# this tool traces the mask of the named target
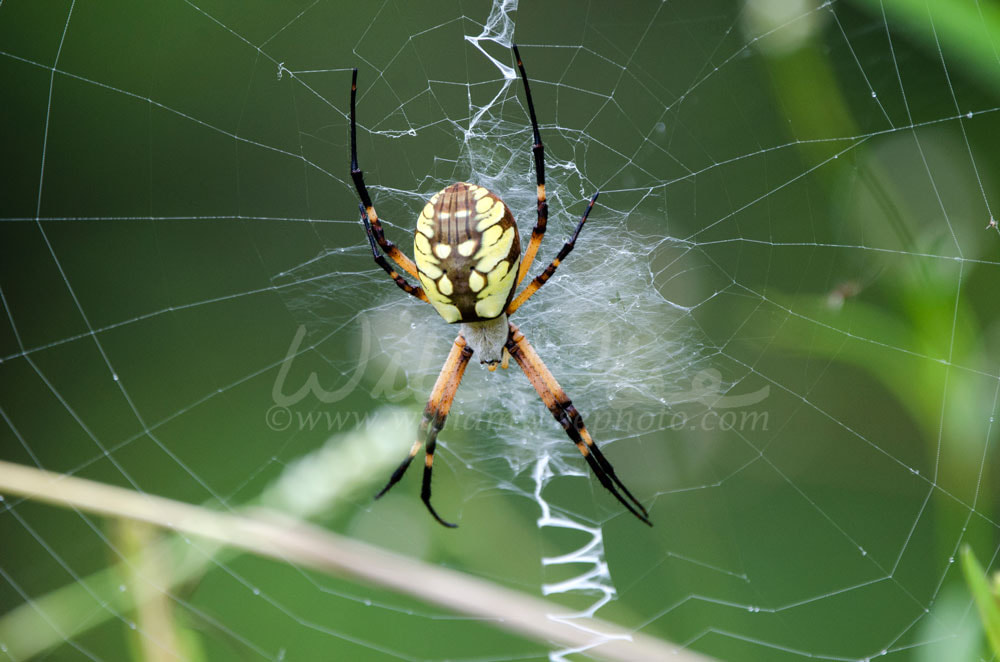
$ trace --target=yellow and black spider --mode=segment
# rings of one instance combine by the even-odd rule
[[[512,48],[522,80],[533,131],[533,153],[537,183],[537,220],[522,261],[517,225],[509,208],[497,195],[483,187],[462,182],[454,183],[431,197],[418,218],[414,235],[415,263],[386,238],[368,192],[357,159],[355,106],[357,89],[357,68],[353,71],[350,110],[351,133],[351,175],[361,201],[360,211],[375,260],[404,292],[432,305],[447,323],[461,323],[460,329],[426,405],[417,437],[410,452],[375,498],[380,497],[399,481],[423,444],[427,446],[421,496],[432,516],[445,527],[457,526],[442,519],[431,505],[431,476],[437,435],[442,428],[468,363],[474,352],[493,371],[499,363],[505,369],[512,355],[547,407],[578,448],[603,486],[640,520],[651,526],[646,509],[626,488],[587,431],[582,418],[532,346],[508,318],[549,279],[571,250],[599,194],[595,193],[574,232],[551,263],[514,299],[513,294],[530,269],[546,229],[548,210],[545,193],[543,148],[525,71],[515,44]],[[387,262],[385,255],[422,285],[412,286]]]

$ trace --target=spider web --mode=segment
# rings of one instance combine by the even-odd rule
[[[997,565],[996,417],[1000,388],[997,283],[1000,239],[994,219],[1000,18],[988,3],[808,2],[543,3],[469,2],[426,9],[410,3],[235,3],[181,0],[160,3],[0,2],[0,78],[4,83],[0,283],[0,459],[231,511],[261,503],[378,544],[558,602],[552,617],[581,624],[592,614],[724,660],[991,660],[955,559],[966,544],[991,572]],[[8,497],[0,510],[0,659],[586,659],[586,654],[528,641],[389,592],[180,539],[185,569],[130,565],[130,550],[161,544],[157,533]],[[514,319],[573,400],[625,483],[649,508],[655,528],[645,529],[602,489],[516,367],[491,373],[471,364],[440,440],[433,497],[440,513],[461,527],[445,532],[419,502],[418,466],[379,503],[370,499],[404,455],[456,328],[395,288],[370,258],[347,168],[349,70],[359,67],[359,160],[388,236],[408,252],[416,214],[428,197],[454,180],[473,181],[502,195],[528,237],[535,207],[530,124],[508,48],[512,39],[522,48],[545,144],[551,221],[534,272],[555,254],[596,190],[602,194],[570,258]]]

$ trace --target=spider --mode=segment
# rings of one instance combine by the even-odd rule
[[[356,136],[357,68],[353,70],[350,106],[351,176],[361,202],[359,210],[375,261],[405,293],[432,305],[447,323],[461,326],[424,410],[417,437],[408,454],[375,498],[381,498],[400,480],[422,446],[426,446],[421,499],[438,523],[451,528],[458,526],[441,518],[431,504],[431,478],[437,436],[443,427],[468,362],[475,353],[489,369],[507,368],[510,356],[514,358],[556,420],[578,448],[600,482],[625,508],[646,524],[652,526],[645,508],[627,489],[587,431],[582,418],[532,346],[509,317],[548,281],[571,250],[599,195],[595,192],[573,233],[552,262],[514,298],[514,292],[526,276],[534,260],[546,228],[548,213],[545,191],[543,149],[527,76],[516,45],[511,46],[522,79],[533,132],[533,154],[537,184],[537,219],[522,259],[518,229],[510,209],[496,194],[483,187],[463,182],[454,183],[432,196],[417,219],[412,261],[386,237],[358,166]],[[387,262],[386,256],[421,284],[413,286]]]

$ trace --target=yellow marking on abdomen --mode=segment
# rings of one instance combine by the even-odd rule
[[[474,259],[478,259],[488,251],[490,247],[498,241],[502,235],[503,229],[497,225],[488,229],[481,235],[482,243],[482,247],[478,253],[476,254]]]
[[[437,279],[443,272],[440,268],[433,264],[423,261],[419,255],[418,255],[416,260],[418,268],[418,272],[423,274],[432,279]]]
[[[438,257],[442,259],[446,259],[450,255],[451,251],[451,245],[444,243],[439,243],[434,246],[434,252]]]
[[[477,199],[476,208],[476,214],[484,214],[493,206],[494,202],[493,198],[489,197],[481,197]]]
[[[414,238],[414,246],[418,255],[423,254],[427,259],[429,261],[436,264],[437,260],[433,258],[430,243],[427,237],[422,234],[416,234]]]
[[[449,323],[453,323],[461,320],[461,314],[459,310],[455,305],[451,303],[450,299],[442,294],[438,289],[435,281],[428,277],[423,273],[418,273],[423,288],[430,302],[437,312]]]
[[[489,245],[486,242],[486,235],[495,230],[500,230],[498,225],[484,233],[484,243],[482,247],[476,254],[474,259],[478,260],[476,267],[477,270],[485,273],[490,273],[497,264],[509,255],[515,236],[515,228],[512,226],[507,228],[497,240]]]
[[[434,234],[434,229],[433,216],[434,208],[431,203],[426,204],[417,220],[417,231],[429,238],[431,238]]]
[[[469,277],[469,281],[470,289],[474,292],[479,292],[486,285],[486,281],[482,274],[474,270],[473,270]]]
[[[500,262],[493,271],[488,274],[488,286],[479,293],[480,298],[475,305],[476,313],[481,317],[488,319],[498,317],[504,309],[509,294],[514,285],[517,273],[518,260],[512,267],[507,261]]]
[[[505,209],[503,203],[497,202],[490,207],[484,212],[478,214],[473,218],[477,223],[476,230],[482,232],[487,228],[496,224],[503,218]],[[487,199],[493,202],[492,198],[484,198],[477,203],[477,212],[480,204]]]
[[[457,249],[459,254],[464,257],[468,257],[474,252],[477,245],[477,241],[473,238],[465,241],[458,245]]]
[[[442,275],[438,281],[437,285],[441,293],[446,296],[450,296],[453,292],[453,286],[450,280],[447,275]]]
[[[505,260],[497,264],[495,268],[487,274],[488,287],[480,293],[480,298],[484,298],[496,292],[500,286],[504,278],[509,272],[510,263]]]
[[[432,279],[437,279],[442,274],[442,270],[437,266],[439,262],[431,253],[430,243],[426,236],[422,233],[416,233],[414,239],[414,256],[418,271]]]

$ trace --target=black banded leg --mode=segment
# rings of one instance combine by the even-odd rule
[[[420,441],[416,441],[412,446],[408,456],[397,468],[391,476],[388,482],[375,496],[376,500],[380,498],[390,490],[403,476],[422,445]]]
[[[373,232],[366,214],[363,205],[359,205],[362,222],[365,228],[372,251],[374,260],[393,280],[400,289],[409,294],[425,302],[429,302],[423,290],[420,286],[413,286],[394,270],[383,255],[379,252]]]
[[[437,411],[430,423],[430,428],[425,441],[425,462],[422,485],[421,497],[427,508],[434,518],[441,524],[450,528],[456,528],[456,524],[450,523],[441,518],[431,504],[431,484],[434,455],[436,448],[438,434],[444,425],[465,370],[473,353],[472,349],[465,345],[465,339],[459,336],[455,344],[456,348],[460,339],[462,343],[461,353],[451,379],[445,388]]]
[[[612,465],[600,450],[597,444],[591,437],[585,427],[582,418],[570,401],[566,398],[565,402],[560,403],[568,418],[572,428],[578,430],[581,438],[589,450],[588,458],[591,454],[596,461],[614,484],[623,492],[625,496],[635,504],[648,520],[648,512],[638,499],[631,493],[618,477]]]
[[[633,514],[645,523],[652,526],[645,508],[635,498],[614,474],[614,471],[587,434],[587,440],[581,433],[581,429],[575,427],[568,413],[558,403],[550,410],[578,448],[602,486],[610,492]],[[639,512],[624,498],[617,492],[618,487],[622,490],[632,502],[638,506]]]
[[[431,503],[431,484],[434,453],[436,449],[436,439],[426,444],[425,465],[423,475],[421,494],[421,498],[429,511],[436,520],[441,524],[450,528],[456,528],[457,524],[451,523],[446,521],[439,516]]]
[[[597,463],[610,479],[635,505],[648,519],[648,514],[645,508],[631,493],[617,476],[611,464],[605,457],[586,429],[582,417],[573,405],[571,401],[533,348],[518,330],[522,338],[523,349],[530,359],[534,360],[536,370],[540,375],[561,411],[564,412],[573,429],[577,431],[586,448],[587,452],[581,447],[581,451],[588,458],[592,455]],[[568,431],[575,443],[577,439],[572,433]]]
[[[618,478],[610,464],[599,450],[582,424],[582,420],[579,421],[580,428],[576,426],[569,415],[557,400],[555,406],[549,408],[582,454],[600,483],[628,510],[647,525],[652,526],[645,508],[630,492]],[[626,495],[627,499],[619,493],[618,488]]]
[[[367,218],[371,225],[371,231],[379,246],[386,255],[414,279],[418,279],[416,265],[398,247],[386,238],[378,216],[374,209],[369,193],[364,182],[363,173],[358,164],[356,137],[356,113],[357,69],[353,68],[350,107],[351,175],[352,179],[361,201],[361,205]]]
[[[582,228],[600,193],[596,192],[592,197],[573,234],[561,249],[554,260],[508,305],[506,312],[509,316],[515,311],[549,280],[561,263],[573,249]]]
[[[545,189],[544,151],[541,139],[536,116],[530,91],[529,82],[516,44],[512,44],[512,50],[523,82],[533,133],[533,141],[532,151],[536,174],[537,212],[537,219],[520,265],[514,288],[518,286],[525,277],[534,260],[547,227],[548,208]]]
[[[575,444],[602,485],[630,512],[647,525],[652,526],[645,508],[631,493],[616,475],[610,463],[599,450],[587,431],[579,414],[533,348],[515,325],[510,324],[510,335],[506,345],[507,349],[518,363],[552,414]]]
[[[437,436],[443,426],[473,351],[468,347],[464,338],[460,334],[456,339],[441,371],[436,381],[423,415],[417,437],[408,455],[393,473],[385,487],[376,495],[376,499],[380,498],[392,488],[403,476],[421,447],[426,445],[425,465],[421,497],[429,511],[440,524],[450,527],[457,526],[442,519],[436,512],[430,502],[430,489],[433,460]]]

